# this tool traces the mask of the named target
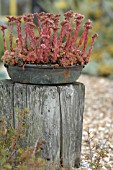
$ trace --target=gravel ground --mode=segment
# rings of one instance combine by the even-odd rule
[[[113,80],[109,80],[104,78],[88,76],[86,75],[81,75],[81,76],[78,81],[84,83],[86,88],[85,101],[85,105],[83,131],[82,153],[81,162],[82,168],[78,168],[84,170],[96,169],[99,170],[113,170]]]

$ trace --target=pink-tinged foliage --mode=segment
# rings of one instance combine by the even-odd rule
[[[74,36],[72,37],[71,46],[72,51],[73,49],[78,37],[78,35],[80,28],[81,23],[84,18],[84,16],[80,14],[75,14],[74,19],[75,24],[76,22],[76,28],[75,29]]]
[[[1,25],[0,27],[2,31],[4,46],[4,55],[2,58],[3,61],[9,63],[13,65],[18,65],[20,58],[23,62],[23,66],[27,63],[42,64],[54,64],[56,69],[60,66],[66,67],[66,66],[70,65],[70,66],[75,64],[78,65],[84,65],[88,62],[92,52],[92,49],[94,45],[95,39],[97,35],[92,36],[92,42],[90,47],[88,53],[86,53],[88,45],[89,32],[92,28],[91,23],[91,21],[89,20],[85,22],[84,26],[82,26],[82,22],[85,17],[83,15],[74,13],[73,11],[69,11],[65,13],[64,14],[64,20],[60,22],[60,15],[58,14],[52,14],[43,12],[39,13],[31,14],[25,14],[21,16],[17,17],[7,16],[10,28],[10,35],[9,39],[10,45],[10,50],[7,50],[6,48],[5,31],[6,27]],[[12,41],[13,43],[13,31],[12,31],[14,23],[16,24],[17,32],[16,47],[13,48]],[[79,38],[79,34],[81,27],[84,27],[83,31],[80,37]],[[22,32],[22,21],[23,19],[24,28],[24,32]],[[34,23],[34,16],[35,16],[37,20],[37,24]]]
[[[85,27],[84,38],[84,42],[82,51],[82,55],[86,54],[85,53],[88,41],[88,34],[90,29],[92,29],[91,22],[89,19],[85,24],[84,27]]]
[[[10,28],[10,39],[9,37],[10,45],[10,49],[12,52],[13,48],[12,46],[13,40],[12,27],[12,26],[14,19],[14,17],[12,16],[7,16]]]
[[[4,51],[8,50],[6,48],[6,46],[5,33],[5,30],[8,28],[6,26],[0,25],[0,28],[2,32],[3,39]]]
[[[94,44],[95,40],[98,36],[98,34],[94,34],[92,37],[92,41],[91,46],[89,50],[86,58],[85,57],[85,62],[88,63],[90,56],[91,55]]]
[[[20,49],[22,53],[23,49],[23,40],[21,26],[21,22],[22,16],[19,16],[17,19],[15,16],[14,20],[16,23],[18,36],[18,42],[17,40],[18,45],[18,49],[20,45]]]

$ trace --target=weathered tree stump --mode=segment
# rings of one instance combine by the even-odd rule
[[[15,108],[23,109],[24,108],[29,108],[30,110],[29,123],[30,125],[28,133],[28,144],[34,144],[37,139],[41,139],[46,142],[43,149],[42,153],[44,158],[53,160],[57,164],[62,163],[64,167],[78,167],[80,162],[81,149],[82,133],[83,118],[84,100],[85,89],[83,84],[79,83],[63,85],[52,86],[42,85],[33,85],[14,83],[10,80],[0,81],[0,114],[6,114],[7,116],[12,113],[13,117],[13,123],[15,127],[16,121],[16,113]]]

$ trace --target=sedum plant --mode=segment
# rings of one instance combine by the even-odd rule
[[[56,68],[60,66],[64,67],[69,66],[76,65],[80,65],[84,66],[89,61],[97,34],[92,35],[92,40],[89,48],[88,45],[89,32],[92,28],[91,24],[91,20],[86,21],[82,26],[82,22],[85,17],[83,15],[75,13],[73,11],[69,11],[65,13],[64,14],[64,20],[60,22],[60,14],[54,14],[42,12],[43,13],[26,14],[16,17],[11,16],[7,16],[9,24],[10,35],[9,38],[10,46],[10,50],[7,49],[6,44],[5,35],[5,31],[7,28],[5,26],[1,25],[0,26],[2,32],[4,45],[4,54],[2,57],[3,62],[8,63],[11,65],[18,65],[23,66],[26,64],[53,64]],[[17,32],[16,46],[14,48],[13,45],[13,35],[12,28],[14,23],[16,24]],[[83,27],[83,31],[80,37],[78,36],[80,31],[81,27]],[[37,19],[38,24],[36,25],[34,22],[34,15]],[[22,31],[22,20],[24,24],[24,34]]]

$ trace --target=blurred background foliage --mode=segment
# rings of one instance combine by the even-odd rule
[[[39,12],[43,11],[53,13],[61,13],[61,14],[71,9],[75,12],[78,13],[85,15],[86,19],[91,19],[93,22],[93,31],[90,33],[93,34],[96,32],[100,35],[96,41],[90,61],[86,67],[85,66],[84,72],[93,75],[97,75],[109,77],[113,78],[113,4],[111,0],[61,0],[26,0],[29,5],[28,4],[29,8],[28,11],[23,10],[19,15],[22,13],[35,12]],[[0,32],[0,56],[4,55],[3,54],[3,48],[1,34]],[[21,4],[23,8],[23,4],[22,1],[19,6],[20,10],[21,8]],[[90,44],[90,40],[89,38],[89,42]],[[18,5],[17,8],[18,10]],[[1,24],[1,19],[0,22]],[[7,38],[8,40],[8,35]]]

